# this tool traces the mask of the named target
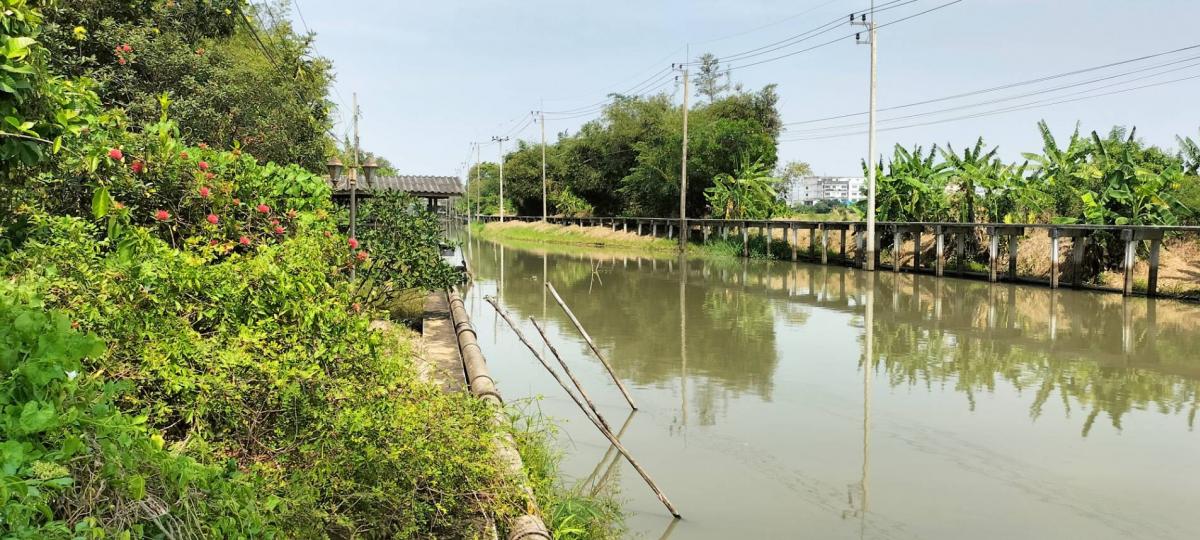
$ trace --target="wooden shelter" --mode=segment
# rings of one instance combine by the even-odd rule
[[[441,211],[450,207],[450,200],[464,195],[464,190],[459,178],[452,176],[414,175],[401,175],[399,176],[385,176],[373,178],[371,182],[358,181],[356,197],[369,198],[373,193],[381,191],[402,191],[426,200],[430,210]],[[350,199],[349,178],[341,177],[333,187],[335,200],[344,201]]]

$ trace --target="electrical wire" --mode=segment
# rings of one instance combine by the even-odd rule
[[[1069,99],[1059,99],[1066,96],[1060,96],[995,110],[933,121],[892,127],[875,130],[879,132],[884,132],[900,130],[991,116],[1008,113],[1082,101],[1171,84],[1193,80],[1200,79],[1200,74],[1129,88]],[[782,139],[781,142],[792,142],[822,140],[867,134],[867,130],[854,132],[814,137],[790,139]],[[1078,93],[1084,93],[1094,91],[1093,89]]]
[[[1130,75],[1177,65],[1188,62],[1192,63],[1165,71],[1097,87],[1085,91],[1090,91],[1117,86],[1181,71],[1200,65],[1200,55],[1183,59],[1107,76],[1055,87],[1038,91],[1004,97],[991,100],[931,111],[878,120],[879,124],[928,116],[1000,103],[1033,96],[1041,95],[1123,77]],[[794,131],[788,133],[814,133],[842,129],[867,127],[869,123],[861,122],[856,123],[810,128]]]
[[[787,53],[761,60],[745,64],[727,67],[726,69],[730,71],[764,64],[780,60],[803,53],[818,49],[838,42],[862,33],[858,32],[843,36],[803,49]],[[961,2],[964,0],[953,0],[946,3],[887,23],[876,25],[875,28],[877,30],[937,11]]]
[[[1110,63],[1075,70],[998,86],[900,105],[877,109],[877,112],[885,112],[952,100],[970,96],[994,92],[1058,79],[1113,67],[1129,64],[1191,50],[1200,49],[1200,43],[1183,47]],[[784,126],[806,124],[867,115],[867,111],[858,112],[785,123]]]
[[[782,40],[767,44],[754,49],[726,55],[718,56],[721,61],[734,62],[780,50],[817,37],[833,31],[847,22],[846,17],[838,17],[831,21],[809,30]],[[892,0],[874,8],[874,13],[880,13],[905,6],[914,3],[920,0]],[[689,61],[687,65],[695,66],[701,63],[697,61]]]

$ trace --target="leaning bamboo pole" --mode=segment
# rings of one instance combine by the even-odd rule
[[[591,337],[564,301],[551,283],[547,281],[545,285],[551,293],[554,298],[580,333],[593,352],[598,358],[620,390],[629,405],[633,410],[637,410],[637,406],[634,403],[628,390],[615,373],[612,367],[606,358],[596,345]]]
[[[550,341],[544,329],[532,316],[528,318],[538,332],[554,357],[572,382],[574,386],[586,403],[595,417],[606,430],[612,431],[611,427],[606,420],[599,412],[594,402],[584,389],[579,381],[567,365],[557,350]]]
[[[654,481],[645,470],[631,455],[621,442],[595,418],[589,413],[587,407],[562,379],[557,373],[523,334],[507,312],[501,309],[493,296],[484,298],[507,323],[519,339],[550,374],[593,424],[626,459],[630,463],[652,490],[660,501],[675,518],[682,517]]]

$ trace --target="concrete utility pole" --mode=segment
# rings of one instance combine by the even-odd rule
[[[492,140],[498,143],[499,147],[500,160],[499,181],[500,179],[499,198],[499,221],[503,222],[505,217],[504,202],[504,162],[503,143],[511,138],[507,136],[501,137],[493,135]]]
[[[480,170],[481,166],[480,161],[480,154],[481,144],[478,142],[474,142],[475,147],[476,161],[476,189],[480,190],[480,194],[477,194],[475,198],[475,217],[478,218],[480,211],[480,199],[481,195],[480,176]]]
[[[864,263],[865,270],[875,270],[876,234],[875,228],[876,208],[876,172],[877,168],[876,137],[876,106],[877,84],[877,41],[876,24],[874,20],[874,0],[871,1],[869,22],[867,14],[861,14],[859,21],[855,21],[853,15],[850,16],[851,24],[857,26],[864,26],[868,28],[868,37],[865,42],[856,34],[856,43],[861,44],[870,44],[870,71],[869,140],[867,216],[867,233]]]
[[[685,251],[688,239],[686,209],[687,185],[688,134],[689,96],[689,70],[685,63],[682,67],[684,93],[682,105],[682,141],[680,211],[679,239],[680,241],[679,248],[681,252]]]
[[[545,129],[544,102],[542,102],[542,110],[538,110],[539,116],[539,123],[541,128],[542,178],[542,221],[546,223],[548,215],[547,203],[546,148]]]

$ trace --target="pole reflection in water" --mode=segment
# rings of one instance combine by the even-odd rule
[[[615,411],[625,405],[620,393],[562,313],[545,307],[544,282],[554,283],[638,401],[641,412],[621,437],[688,518],[664,532],[669,518],[638,480],[610,460],[593,461],[610,447],[502,328],[486,357],[507,398],[544,395],[539,407],[565,431],[563,469],[590,488],[607,483],[621,487],[631,536],[698,538],[794,538],[797,523],[820,538],[949,538],[980,537],[1196,538],[1200,531],[1192,510],[1200,471],[1200,434],[1193,428],[1200,404],[1199,305],[887,272],[869,274],[840,267],[733,259],[693,259],[479,242],[469,251],[482,295],[502,291],[504,307],[520,317],[541,314],[560,349],[602,409]]]

